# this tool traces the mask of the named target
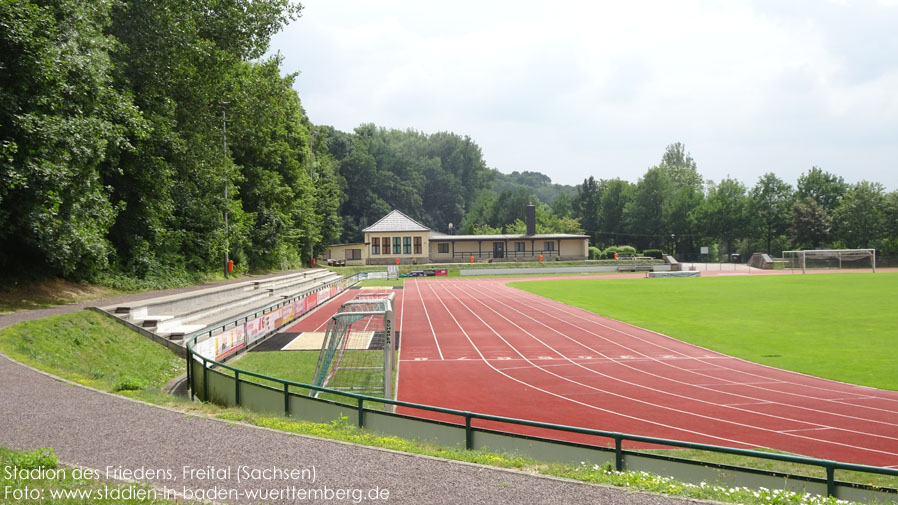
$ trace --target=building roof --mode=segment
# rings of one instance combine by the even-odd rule
[[[431,232],[430,241],[458,241],[491,240],[497,241],[506,240],[546,240],[569,239],[588,239],[588,235],[562,234],[537,234],[533,235],[519,234],[472,235],[448,235],[440,233],[435,233]]]
[[[374,224],[362,230],[363,233],[401,232],[424,231],[430,231],[430,229],[407,216],[399,210],[393,210]]]

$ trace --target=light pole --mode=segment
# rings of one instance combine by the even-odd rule
[[[225,278],[229,279],[229,237],[228,214],[228,189],[229,179],[227,175],[226,161],[227,157],[226,122],[226,115],[225,106],[231,102],[220,102],[222,109],[223,152],[223,165],[225,174],[224,197],[224,217],[225,239],[224,264],[224,270]]]
[[[314,169],[314,154],[313,141],[316,136],[317,138],[318,132],[316,131],[311,131],[309,135],[310,160],[310,164],[309,171],[310,181],[314,182],[317,178]],[[312,266],[314,258],[314,248],[312,238],[310,234],[309,238],[310,254],[309,266]]]
[[[672,233],[671,236],[671,246],[672,244],[671,251],[671,256],[675,256],[676,250],[676,235]]]

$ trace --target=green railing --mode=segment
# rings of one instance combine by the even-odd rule
[[[202,400],[226,404],[245,405],[245,398],[241,398],[242,385],[251,385],[283,395],[283,414],[291,416],[291,400],[322,402],[355,410],[358,427],[366,427],[366,416],[378,415],[421,422],[463,427],[465,449],[474,449],[474,436],[476,432],[498,434],[545,443],[584,447],[596,451],[614,451],[614,468],[619,471],[626,470],[625,455],[646,455],[639,452],[625,450],[622,445],[626,441],[689,449],[806,465],[825,469],[826,478],[822,479],[800,475],[713,464],[705,462],[665,457],[661,459],[682,463],[735,470],[800,481],[825,483],[827,496],[837,496],[837,487],[871,491],[891,502],[898,501],[898,489],[886,488],[858,483],[837,481],[834,474],[838,470],[886,475],[898,477],[898,469],[871,466],[785,454],[771,453],[600,430],[505,417],[368,396],[285,380],[233,367],[204,357],[194,352],[191,340],[187,344],[189,369],[201,366],[202,374],[191,373],[191,399],[197,391],[202,391]],[[588,446],[557,440],[521,435],[471,426],[474,420],[492,421],[506,424],[546,429],[560,432],[590,435],[614,440],[614,449],[598,446]],[[400,414],[387,413],[364,408],[365,401],[455,416],[459,417],[459,424],[454,424]],[[232,400],[210,396],[210,373],[234,379]],[[290,387],[321,392],[348,398],[347,405],[310,397],[291,391]],[[277,388],[241,379],[241,375],[280,384]],[[230,376],[212,369],[214,367],[228,370],[235,375]]]

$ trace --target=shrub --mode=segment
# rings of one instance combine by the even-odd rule
[[[614,258],[614,254],[623,255],[635,256],[637,252],[634,247],[625,245],[626,246],[612,246],[605,249],[603,253],[606,258]]]
[[[657,259],[661,259],[663,254],[662,250],[658,249],[648,249],[643,251],[643,256],[650,257]]]
[[[590,246],[589,249],[589,259],[592,260],[602,259],[605,257],[602,250],[596,247]]]

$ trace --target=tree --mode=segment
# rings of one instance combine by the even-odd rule
[[[679,188],[688,186],[699,192],[702,188],[703,182],[702,176],[698,173],[696,164],[690,153],[686,153],[684,144],[679,142],[668,145],[662,157],[660,167],[665,171],[675,187]]]
[[[665,220],[665,202],[671,193],[672,183],[665,170],[659,167],[654,167],[649,169],[636,185],[631,199],[627,204],[624,211],[627,224],[635,238],[634,242],[639,249],[654,248],[660,248],[666,241],[670,234],[669,227]]]
[[[538,234],[557,234],[561,233],[582,235],[583,231],[579,221],[579,219],[556,215],[548,205],[541,203],[535,207],[535,232]],[[505,226],[506,233],[513,234],[526,234],[526,224],[524,220],[517,218],[514,222]]]
[[[600,198],[598,209],[598,220],[603,229],[597,233],[598,239],[594,243],[604,245],[617,245],[619,237],[626,232],[626,225],[624,211],[632,196],[633,185],[629,182],[618,179],[602,181],[605,188]]]
[[[791,186],[780,179],[774,173],[767,173],[760,178],[749,194],[749,209],[752,223],[757,235],[766,242],[765,252],[772,253],[771,245],[774,238],[788,231],[790,212],[793,197]]]
[[[678,250],[682,252],[694,253],[696,248],[694,240],[697,233],[696,213],[703,201],[704,197],[702,192],[689,185],[678,187],[664,202],[664,220],[667,224],[667,228],[672,235],[671,239],[673,249],[672,254],[676,254]]]
[[[885,196],[884,219],[884,238],[881,243],[880,247],[883,253],[890,254],[898,254],[898,191],[893,191]]]
[[[885,232],[886,201],[883,184],[862,181],[850,187],[843,196],[838,207],[833,214],[833,228],[836,236],[849,248],[869,248],[875,241],[884,237]]]
[[[746,210],[747,202],[745,186],[740,182],[730,178],[722,180],[718,185],[710,185],[707,197],[697,212],[698,219],[703,223],[705,233],[709,236],[719,239],[724,245],[728,255],[734,252],[734,242],[743,236],[746,226]]]
[[[0,267],[5,273],[26,269],[78,277],[89,277],[106,266],[111,248],[106,236],[122,206],[112,201],[100,175],[100,166],[112,150],[125,151],[132,149],[126,135],[143,135],[145,126],[129,97],[113,86],[113,65],[108,54],[116,44],[115,39],[105,34],[112,5],[110,1],[85,2],[66,0],[52,0],[44,2],[21,1],[0,3],[0,165]]]
[[[591,175],[580,185],[576,186],[576,194],[573,198],[572,202],[572,206],[575,216],[579,218],[594,244],[598,237],[597,233],[601,227],[598,217],[598,208],[602,193],[602,189],[598,181],[597,182]]]
[[[796,247],[816,249],[829,235],[832,225],[831,220],[824,207],[817,202],[813,197],[808,196],[803,199],[795,201],[792,206],[790,216],[790,232],[794,238]]]
[[[842,177],[826,172],[819,168],[814,166],[805,174],[799,177],[797,182],[796,199],[801,200],[810,197],[823,207],[831,217],[838,205],[840,200],[847,190],[848,186],[844,181]]]
[[[563,217],[572,217],[573,211],[573,198],[567,194],[561,194],[550,203],[554,214]]]
[[[461,223],[455,223],[455,225],[462,234],[476,234],[475,229],[481,226],[490,226],[490,223],[494,223],[494,209],[498,199],[498,195],[491,190],[482,190],[469,211],[465,215]]]

